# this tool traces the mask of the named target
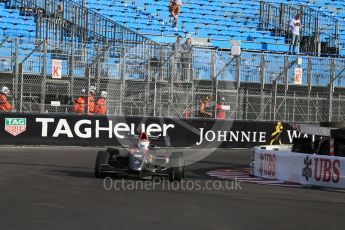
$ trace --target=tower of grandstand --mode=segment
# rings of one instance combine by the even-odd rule
[[[13,103],[20,112],[44,111],[53,112],[71,112],[71,100],[80,94],[81,90],[95,84],[98,90],[108,90],[109,114],[126,115],[182,117],[185,111],[190,111],[192,116],[196,114],[199,101],[206,95],[211,95],[215,103],[222,96],[230,106],[227,118],[234,119],[298,121],[315,122],[323,120],[342,120],[345,108],[345,80],[345,46],[345,6],[343,1],[330,0],[318,1],[286,0],[262,1],[245,0],[239,1],[204,0],[190,0],[182,6],[178,26],[174,27],[169,14],[168,1],[158,0],[124,0],[120,1],[98,0],[73,1],[69,0],[3,0],[0,4],[0,63],[1,85],[8,85],[13,93]],[[178,35],[191,38],[194,44],[192,61],[185,72],[171,47]],[[302,23],[300,53],[296,55],[287,54],[290,44],[288,23],[296,13],[302,13]],[[52,78],[53,59],[61,62],[61,79]],[[240,55],[232,55],[231,50],[231,41],[240,41],[242,51]],[[57,16],[58,5],[63,5],[63,16]],[[61,101],[61,107],[52,106],[51,101]]]

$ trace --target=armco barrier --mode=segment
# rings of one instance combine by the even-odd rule
[[[278,122],[262,122],[231,120],[221,120],[175,119],[155,117],[125,117],[117,116],[67,115],[58,115],[45,113],[35,114],[13,113],[0,113],[0,144],[17,145],[65,145],[88,146],[104,146],[124,144],[127,136],[135,135],[142,131],[146,131],[152,135],[163,137],[164,141],[157,143],[157,145],[175,147],[228,148],[247,148],[259,145],[270,144],[283,144],[291,143],[293,137],[300,135],[297,131],[292,129],[291,125]]]
[[[341,188],[345,188],[345,158],[343,157],[326,156],[311,154],[295,153],[288,150],[275,150],[275,147],[266,149],[254,148],[254,157],[255,161],[253,165],[253,169],[252,173],[256,176],[271,179],[275,179],[288,182],[298,183],[303,185],[318,186]]]

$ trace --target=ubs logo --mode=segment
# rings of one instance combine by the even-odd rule
[[[304,163],[305,167],[302,170],[302,176],[305,177],[305,178],[307,182],[312,175],[312,169],[311,167],[312,163],[312,159],[308,158],[310,157],[308,156],[304,158]]]
[[[265,175],[266,176],[275,176],[276,172],[276,164],[275,166],[276,160],[276,155],[274,154],[260,154],[260,158],[259,171],[261,176]]]

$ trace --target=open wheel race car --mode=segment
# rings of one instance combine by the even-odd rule
[[[95,166],[95,176],[99,178],[106,177],[107,175],[114,176],[122,176],[142,178],[151,177],[168,177],[172,181],[181,181],[184,177],[184,157],[182,152],[163,153],[163,150],[151,145],[147,133],[140,133],[137,146],[118,148],[109,148],[105,151],[99,151],[97,155]]]

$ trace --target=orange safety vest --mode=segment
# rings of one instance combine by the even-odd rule
[[[89,113],[95,113],[95,103],[94,96],[91,95],[87,97],[88,105],[89,109]]]
[[[217,103],[215,108],[217,112],[216,113],[216,119],[225,119],[226,117],[226,113],[222,108],[222,104]]]
[[[85,97],[81,96],[80,97],[79,96],[75,102],[74,108],[74,112],[79,113],[84,113],[85,111]]]
[[[8,112],[12,110],[12,105],[8,102],[7,97],[5,94],[1,93],[0,96],[0,111],[3,111]]]
[[[95,109],[95,113],[98,114],[106,114],[106,100],[103,96],[102,98],[99,98],[96,103]]]

